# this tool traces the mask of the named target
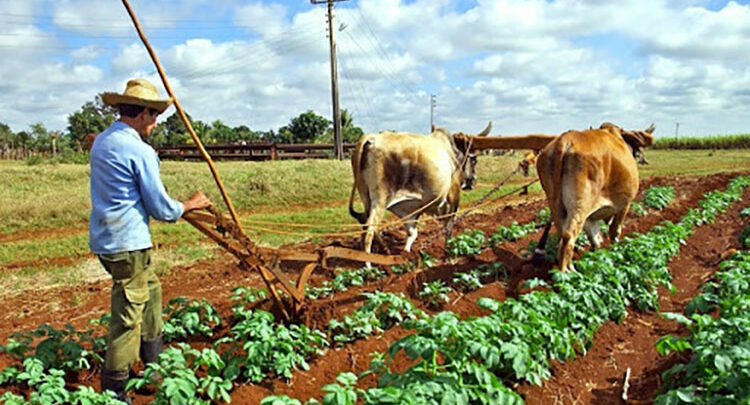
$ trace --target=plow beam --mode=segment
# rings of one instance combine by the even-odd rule
[[[334,246],[323,248],[323,261],[329,258],[337,258],[362,262],[367,262],[385,265],[398,265],[403,264],[409,260],[405,257],[397,255],[387,255],[368,253],[363,251]]]
[[[471,136],[471,149],[476,150],[505,149],[526,149],[538,151],[542,149],[549,143],[558,137],[558,135],[534,134],[529,135],[507,136]]]

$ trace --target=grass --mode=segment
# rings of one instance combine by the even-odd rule
[[[734,135],[722,135],[702,137],[662,137],[656,139],[652,148],[655,149],[679,149],[683,150],[692,149],[746,149],[750,148],[750,134],[736,134]]]
[[[89,259],[87,221],[90,210],[87,165],[61,164],[26,165],[22,162],[0,161],[0,240],[3,246],[0,253],[0,285],[16,290],[24,286],[73,283],[92,271],[78,268]],[[302,161],[246,162],[217,162],[216,167],[249,236],[259,244],[278,246],[330,233],[356,230],[358,226],[348,213],[347,205],[352,182],[351,167],[349,161],[307,160]],[[750,149],[738,150],[646,150],[650,165],[640,167],[642,176],[683,174],[700,175],[750,168]],[[154,242],[162,246],[155,255],[154,265],[161,274],[178,265],[185,265],[214,254],[217,247],[186,223],[168,224],[153,221],[151,227]],[[202,162],[162,162],[162,178],[171,195],[180,199],[187,198],[194,190],[202,190],[226,213],[225,207],[207,165]],[[468,208],[514,169],[521,157],[517,156],[481,156],[477,168],[477,189],[463,193],[461,210]],[[517,175],[496,193],[496,197],[535,178],[533,170],[529,179]],[[73,264],[58,265],[53,259],[74,257]],[[532,195],[542,196],[538,183],[530,188]],[[312,228],[278,224],[315,224]],[[357,195],[355,208],[361,211],[362,207]],[[10,263],[16,268],[6,271]]]
[[[750,168],[750,149],[733,149],[730,150],[646,150],[646,155],[649,165],[640,167],[641,177],[669,175],[706,175],[719,172],[730,172]]]

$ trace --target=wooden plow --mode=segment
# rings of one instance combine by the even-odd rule
[[[205,211],[194,211],[185,214],[182,218],[240,260],[241,268],[258,272],[287,321],[295,317],[305,306],[305,286],[313,271],[319,267],[330,271],[328,259],[340,259],[384,265],[400,265],[409,260],[404,256],[375,254],[336,246],[325,247],[312,252],[305,252],[293,250],[259,247],[248,238],[238,226],[212,207]],[[306,262],[295,284],[291,282],[286,273],[282,271],[281,264],[285,262]],[[284,299],[280,292],[289,296],[291,301]]]

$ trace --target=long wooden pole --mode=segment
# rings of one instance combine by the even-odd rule
[[[149,43],[143,31],[133,10],[127,0],[121,0],[135,26],[139,36],[146,48],[157,69],[167,93],[173,100],[176,109],[180,117],[204,159],[208,164],[233,220],[241,232],[239,219],[222,183],[214,164],[210,156],[205,149],[202,143],[196,134],[178,100],[174,94],[171,88],[161,65],[155,53]]]
[[[471,136],[471,150],[502,149],[523,149],[538,150],[542,149],[549,143],[558,137],[558,135],[534,134],[527,135],[511,136]]]

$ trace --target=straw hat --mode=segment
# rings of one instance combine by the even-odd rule
[[[151,83],[145,79],[132,79],[127,82],[126,88],[123,94],[108,92],[101,95],[103,103],[115,107],[120,104],[127,104],[141,106],[157,110],[159,113],[163,113],[172,103],[172,99],[159,99],[156,87]]]

